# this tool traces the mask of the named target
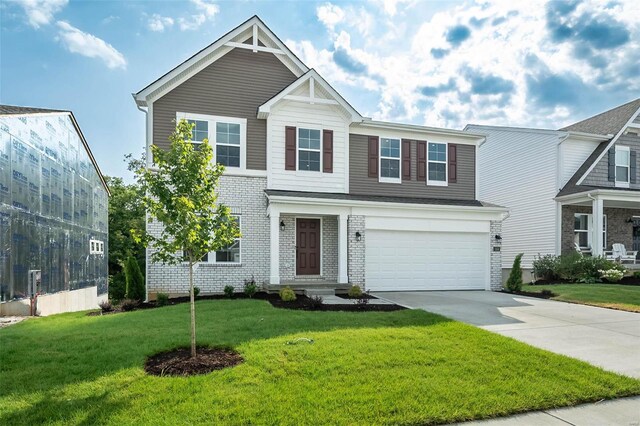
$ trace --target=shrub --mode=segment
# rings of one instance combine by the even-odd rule
[[[640,271],[634,271],[633,276],[636,278],[640,278]]]
[[[200,293],[200,288],[196,286],[194,286],[194,298],[197,298]]]
[[[609,282],[615,283],[620,281],[623,277],[624,276],[624,272],[617,269],[609,269],[607,270],[599,270],[600,273],[602,278]]]
[[[319,310],[322,306],[324,302],[322,297],[318,295],[314,295],[309,298],[308,306],[313,310]]]
[[[126,298],[129,299],[140,301],[144,300],[146,296],[145,281],[137,260],[133,256],[129,256],[126,261],[124,269],[126,280]]]
[[[100,302],[98,306],[100,307],[103,313],[109,312],[113,311],[113,307],[110,301],[106,300],[101,302]]]
[[[132,311],[137,307],[139,303],[137,300],[129,299],[123,299],[120,305],[121,310],[126,312],[131,311]]]
[[[560,257],[559,273],[561,277],[572,282],[589,283],[601,282],[601,270],[610,270],[612,269],[624,272],[624,266],[611,261],[602,256],[597,257],[583,256],[576,252],[564,254]]]
[[[506,283],[506,287],[509,292],[516,292],[521,290],[523,284],[521,264],[523,253],[519,253],[515,258],[510,274]]]
[[[165,293],[157,293],[156,298],[156,304],[158,307],[162,307],[168,305],[169,301],[169,295]]]
[[[223,290],[224,292],[225,297],[230,298],[232,298],[234,294],[235,290],[233,286],[231,285],[226,285]]]
[[[279,292],[280,297],[282,301],[287,302],[295,301],[297,297],[296,296],[295,292],[289,287],[283,287]]]
[[[121,271],[109,276],[109,282],[108,295],[109,299],[117,303],[126,297],[126,280],[124,272]]]
[[[538,257],[535,258],[533,262],[533,273],[535,277],[544,280],[550,281],[555,280],[559,278],[558,270],[559,262],[559,256],[548,254],[543,256],[538,253]]]
[[[363,292],[362,292],[361,288],[357,285],[353,285],[349,288],[348,292],[348,296],[351,298],[357,298],[361,296]]]
[[[243,290],[246,295],[250,298],[254,296],[258,289],[258,288],[255,280],[253,276],[251,279],[246,279],[244,283],[244,288]]]

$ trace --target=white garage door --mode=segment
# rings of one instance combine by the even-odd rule
[[[483,289],[487,288],[489,261],[489,235],[484,233],[422,232],[405,231],[367,230],[365,239],[366,243],[366,266],[365,285],[367,289],[382,291],[411,290],[452,290]]]

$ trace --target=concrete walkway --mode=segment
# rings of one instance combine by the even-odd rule
[[[636,426],[640,425],[640,397],[633,397],[571,407],[530,413],[497,419],[460,423],[460,425],[496,426],[515,425],[544,426],[564,426],[568,425],[585,426],[602,426],[615,425]]]
[[[553,352],[580,359],[608,370],[640,379],[640,314],[615,310],[484,291],[434,291],[432,292],[378,292],[373,295],[404,306],[420,309],[439,314],[489,330]]]

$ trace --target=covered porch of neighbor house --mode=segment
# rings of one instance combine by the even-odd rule
[[[557,198],[559,221],[559,231],[558,252],[563,253],[578,249],[582,252],[597,256],[605,255],[607,251],[611,251],[613,244],[622,244],[627,251],[640,251],[640,193],[628,190],[612,190],[602,189],[579,193]],[[624,263],[631,269],[640,268],[640,260],[635,267],[630,260]]]

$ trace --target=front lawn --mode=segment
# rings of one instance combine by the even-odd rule
[[[556,296],[552,297],[553,300],[572,302],[604,307],[613,308],[635,312],[640,312],[640,286],[608,284],[552,284],[548,285],[527,285],[523,286],[522,291],[531,292],[540,292],[545,289],[553,292]]]
[[[246,362],[232,368],[189,378],[147,376],[142,367],[146,356],[189,342],[188,304],[92,318],[80,313],[34,319],[0,330],[0,424],[154,424],[430,424],[496,416],[622,396],[640,394],[640,381],[611,373],[570,358],[546,352],[496,334],[421,311],[408,310],[384,313],[311,312],[276,309],[264,301],[248,300],[197,302],[198,339],[200,344],[234,345]],[[286,344],[298,337],[312,338],[314,343]]]

